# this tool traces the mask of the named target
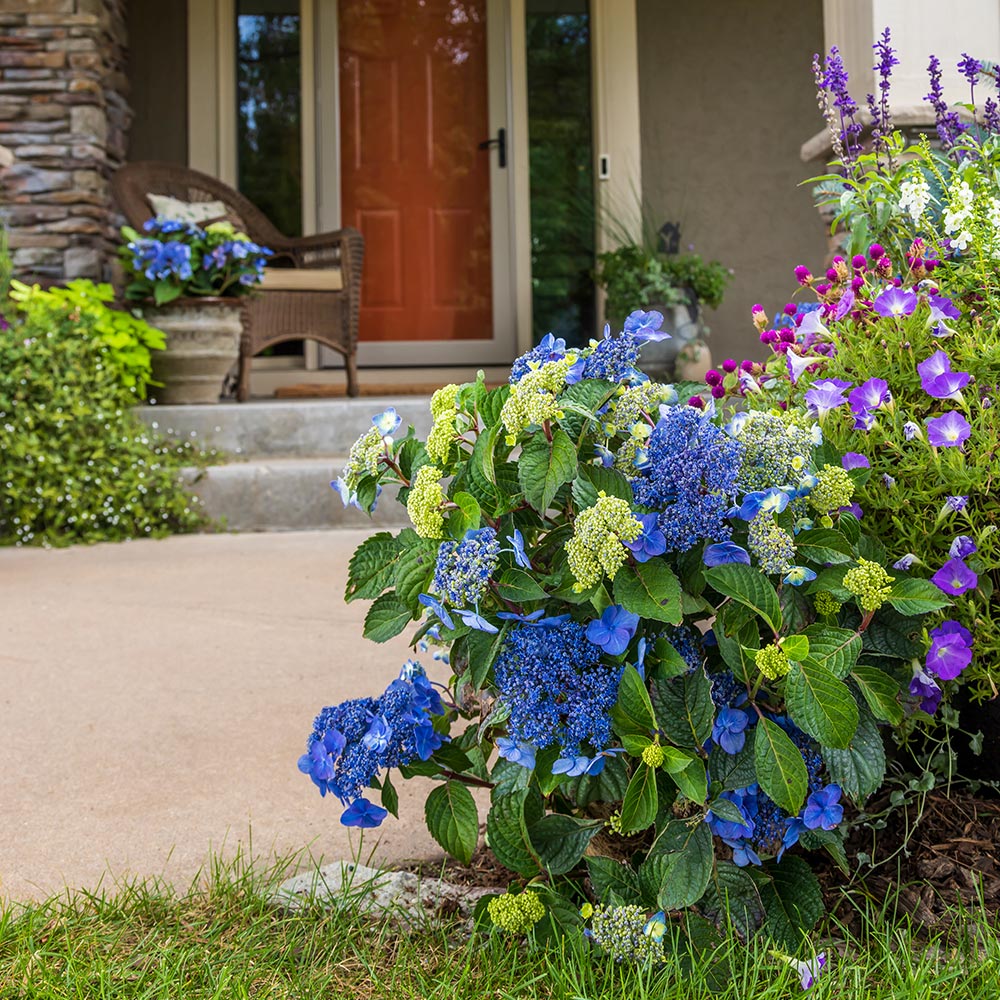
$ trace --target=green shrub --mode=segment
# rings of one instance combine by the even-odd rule
[[[149,348],[155,346],[157,332],[127,314],[114,311],[105,304],[107,287],[75,282],[68,288],[44,292],[14,282],[17,311],[0,335],[0,543],[57,545],[160,535],[197,528],[202,519],[195,502],[179,484],[179,467],[192,461],[190,451],[159,444],[131,411],[149,380]]]

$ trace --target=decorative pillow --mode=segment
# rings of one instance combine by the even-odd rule
[[[222,201],[185,202],[170,196],[148,193],[147,198],[153,209],[154,213],[157,217],[196,224],[223,219],[226,215],[226,207]]]

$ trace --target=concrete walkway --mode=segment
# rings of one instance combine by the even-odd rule
[[[314,716],[321,707],[349,697],[380,693],[407,657],[406,634],[382,646],[361,638],[366,601],[346,606],[343,599],[348,559],[366,531],[342,531],[281,534],[190,536],[52,551],[0,548],[0,897],[34,899],[72,887],[109,886],[116,875],[162,876],[184,889],[213,849],[229,855],[250,843],[258,856],[310,848],[314,856],[331,860],[352,855],[359,840],[339,824],[339,802],[321,795],[295,767]],[[423,803],[428,783],[399,783],[401,818],[365,834],[365,853],[378,842],[377,856],[393,859],[441,854],[423,827]]]

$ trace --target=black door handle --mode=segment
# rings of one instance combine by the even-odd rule
[[[479,150],[488,150],[496,145],[498,152],[498,164],[500,168],[506,168],[507,164],[506,135],[506,129],[502,127],[497,130],[497,134],[495,138],[488,139],[481,141],[478,145]]]

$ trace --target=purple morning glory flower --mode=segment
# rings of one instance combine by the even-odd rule
[[[746,739],[745,731],[749,723],[749,716],[744,712],[738,709],[727,707],[723,707],[718,713],[713,724],[712,738],[726,754],[733,755],[738,753],[743,749]]]
[[[855,302],[855,294],[851,289],[847,289],[842,295],[835,308],[833,314],[833,320],[841,320],[853,307]]]
[[[809,797],[802,815],[803,824],[810,830],[821,829],[829,831],[835,829],[843,819],[843,808],[840,804],[841,788],[835,784],[829,784],[824,789],[812,793]]]
[[[902,317],[911,315],[917,307],[917,297],[914,292],[895,287],[891,287],[880,293],[872,303],[873,310],[880,315],[886,317]]]
[[[671,335],[661,330],[664,318],[660,312],[653,310],[646,312],[638,310],[630,314],[625,321],[623,328],[623,332],[631,335],[636,343],[643,343],[649,341],[661,341],[665,339],[671,339]]]
[[[731,541],[721,542],[707,546],[704,553],[704,564],[709,567],[713,567],[730,563],[742,563],[749,566],[751,562],[748,551]]]
[[[915,555],[911,553],[907,553],[894,563],[893,564],[893,568],[903,571],[908,571],[917,559]]]
[[[918,424],[912,421],[908,421],[903,424],[903,431],[905,440],[909,441],[914,439],[914,438],[922,436],[922,431]]]
[[[952,620],[944,623],[938,628],[930,631],[931,645],[926,657],[925,666],[928,671],[943,680],[955,680],[970,663],[972,658],[971,643],[971,634],[957,622]]]
[[[500,757],[514,763],[529,769],[534,768],[536,748],[531,744],[523,741],[517,742],[505,737],[501,737],[496,740],[496,746]]]
[[[525,553],[524,540],[520,530],[515,529],[512,535],[506,536],[506,540],[511,543],[512,547],[510,551],[513,553],[516,564],[520,567],[527,570],[531,570],[532,568],[530,561]]]
[[[928,443],[934,447],[960,447],[969,437],[971,433],[971,428],[965,417],[956,411],[950,411],[942,416],[928,419],[926,423]]]
[[[374,804],[362,797],[355,800],[343,813],[340,821],[342,825],[350,827],[369,828],[375,828],[379,826],[388,814],[387,810]]]
[[[950,558],[931,579],[933,583],[943,592],[952,596],[959,596],[974,588],[978,585],[978,575],[970,569],[962,559]]]
[[[946,319],[956,320],[960,318],[961,312],[954,304],[951,300],[943,296],[928,295],[927,301],[930,308],[930,321],[935,323],[944,321]]]
[[[874,377],[852,390],[848,398],[851,409],[855,416],[878,409],[885,404],[891,401],[891,395],[886,381],[880,378]]]
[[[960,512],[964,510],[967,505],[969,497],[967,496],[946,496],[945,506],[953,512]]]
[[[928,395],[938,399],[961,399],[960,390],[969,384],[971,377],[968,373],[960,372],[956,373],[951,370],[951,360],[944,351],[939,350],[916,366],[920,375],[922,388]]]
[[[847,402],[844,392],[852,383],[842,383],[843,380],[823,379],[814,382],[811,388],[805,393],[804,398],[810,413],[822,419],[828,412],[843,405]]]
[[[427,594],[419,594],[418,599],[419,603],[430,609],[432,613],[436,615],[445,626],[450,629],[455,629],[454,622],[449,613],[437,599]]]
[[[586,639],[603,649],[608,655],[615,656],[624,652],[635,633],[639,622],[639,615],[630,612],[618,605],[611,605],[605,609],[600,618],[591,621],[586,630]]]
[[[785,355],[789,376],[793,385],[798,383],[799,379],[808,367],[816,363],[818,359],[814,356],[807,355],[803,356],[792,351],[787,351]]]
[[[977,552],[977,547],[974,540],[970,536],[964,535],[959,535],[953,541],[949,549],[949,557],[952,558],[964,559]]]
[[[654,557],[664,554],[667,547],[665,535],[658,527],[658,515],[655,513],[635,515],[642,526],[641,534],[633,541],[623,543],[633,553],[637,561],[643,563]]]
[[[498,628],[478,613],[478,609],[456,609],[455,613],[462,621],[466,625],[475,630],[491,634],[495,634],[499,632]]]
[[[942,691],[933,677],[921,668],[915,667],[914,674],[909,686],[909,693],[913,696],[920,699],[920,709],[930,715],[934,715],[940,703],[942,696]]]
[[[846,452],[842,458],[842,467],[846,470],[850,470],[862,468],[870,468],[870,461],[865,455],[855,452]]]

